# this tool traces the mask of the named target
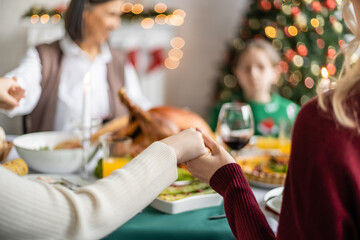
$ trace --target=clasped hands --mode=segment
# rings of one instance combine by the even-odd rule
[[[190,128],[172,136],[161,140],[164,143],[173,148],[176,154],[178,163],[182,163],[187,165],[188,169],[193,176],[209,184],[211,178],[216,171],[223,166],[230,163],[235,163],[235,161],[232,157],[222,146],[217,143],[210,137],[198,130]]]

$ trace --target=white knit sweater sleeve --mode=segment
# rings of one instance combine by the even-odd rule
[[[109,177],[99,180],[91,185],[72,191],[64,187],[30,180],[17,176],[0,166],[0,239],[97,239],[102,238],[116,229],[138,213],[152,201],[161,191],[172,183],[177,178],[176,157],[174,150],[163,142],[155,142],[123,168],[115,171]]]

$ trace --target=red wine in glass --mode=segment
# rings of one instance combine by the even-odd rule
[[[238,153],[249,141],[254,132],[252,112],[250,107],[248,104],[240,103],[226,103],[222,106],[218,120],[217,133],[222,140],[232,151],[232,156],[236,157]]]
[[[242,149],[245,145],[247,145],[250,139],[250,137],[234,137],[231,136],[227,137],[223,137],[223,139],[224,143],[230,147],[230,148],[234,150],[238,150]]]

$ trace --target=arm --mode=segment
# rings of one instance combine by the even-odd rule
[[[30,113],[35,107],[37,104],[41,94],[41,87],[40,85],[42,77],[41,76],[41,68],[42,70],[40,59],[38,53],[35,48],[30,48],[27,52],[25,56],[22,60],[17,68],[10,72],[5,75],[6,78],[12,78],[16,77],[19,85],[25,90],[26,94],[25,98],[20,101],[19,106],[10,111],[5,112],[9,117],[13,117],[18,115],[22,115]]]
[[[187,162],[188,169],[194,176],[206,182],[210,182],[211,187],[223,196],[226,215],[230,226],[236,239],[262,239],[274,239],[275,237],[266,220],[266,219],[258,205],[256,200],[241,170],[240,166],[236,164],[234,160],[226,151],[226,150],[209,137],[204,134],[204,142],[211,152],[196,159]]]
[[[133,66],[129,63],[127,63],[124,70],[125,74],[125,88],[128,95],[131,100],[138,105],[144,110],[147,110],[149,109],[154,105],[143,95],[138,77],[136,72]]]
[[[177,160],[181,162],[202,154],[206,151],[201,135],[192,130],[187,130],[168,138],[163,142],[155,142],[123,168],[115,171],[108,177],[100,180],[91,185],[72,191],[64,187],[30,180],[17,176],[0,166],[0,240],[9,238],[20,239],[99,239],[105,236],[123,224],[139,212],[158,196],[162,190],[170,185],[177,177]],[[179,146],[184,147],[178,152]]]

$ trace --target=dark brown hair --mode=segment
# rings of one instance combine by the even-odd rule
[[[66,31],[69,35],[73,41],[82,41],[83,39],[83,13],[86,5],[88,5],[88,7],[99,4],[111,1],[113,0],[72,0],[65,14],[65,27]]]

